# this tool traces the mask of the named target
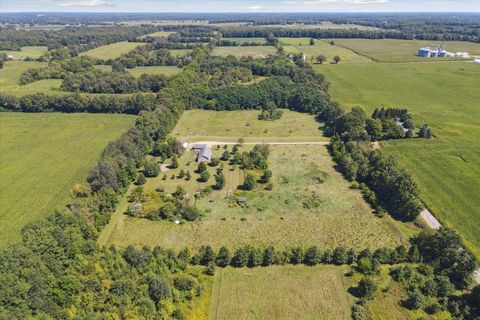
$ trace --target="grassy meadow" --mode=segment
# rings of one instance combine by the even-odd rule
[[[44,52],[48,51],[48,47],[44,46],[25,46],[27,47],[22,47],[20,51],[0,51],[0,53],[5,53],[12,56],[14,60],[22,60],[26,58],[31,58],[36,59],[40,57]]]
[[[138,38],[139,39],[143,39],[147,37],[167,37],[172,34],[176,33],[177,32],[160,31],[152,33],[148,34],[147,34]]]
[[[225,56],[232,55],[238,58],[242,57],[251,56],[255,58],[263,58],[269,56],[267,55],[272,55],[276,54],[276,48],[272,46],[246,46],[244,47],[238,46],[234,47],[215,47],[211,54],[214,56]]]
[[[322,71],[331,84],[330,91],[333,98],[348,107],[359,105],[370,112],[376,107],[383,105],[390,107],[408,108],[418,125],[428,122],[436,138],[429,140],[400,140],[381,143],[385,152],[394,155],[413,175],[420,188],[421,197],[436,216],[445,224],[459,231],[475,254],[480,258],[480,197],[478,196],[480,188],[480,143],[478,139],[480,135],[480,92],[477,87],[480,82],[480,67],[470,62],[440,62],[436,63],[383,63],[350,65],[324,66]]]
[[[75,183],[84,181],[88,172],[98,159],[108,142],[117,138],[133,124],[135,117],[123,115],[40,113],[36,114],[20,113],[6,113],[0,113],[0,177],[0,218],[2,222],[0,226],[0,248],[20,239],[20,230],[28,223],[42,217],[67,204],[69,197],[69,191]]]
[[[175,66],[141,66],[134,68],[125,70],[133,75],[138,78],[139,77],[143,74],[162,74],[168,76],[172,76],[177,74],[181,72],[183,68],[179,68]]]
[[[47,66],[47,63],[41,62],[13,61],[8,61],[0,71],[0,94],[19,95],[23,95],[35,93],[58,94],[62,92],[54,90],[59,88],[62,80],[56,79],[50,79],[37,81],[26,85],[20,85],[19,80],[22,74],[30,68],[38,68]]]
[[[344,47],[375,60],[383,62],[427,62],[453,60],[466,60],[459,58],[434,58],[428,59],[416,56],[419,48],[427,46],[434,48],[438,47],[440,41],[399,40],[387,39],[376,40],[360,39],[334,39],[336,45]],[[472,55],[480,55],[480,44],[457,41],[446,41],[446,50],[452,52],[468,52]]]
[[[181,57],[185,56],[189,54],[194,50],[190,49],[173,49],[171,50],[170,51],[171,55],[175,57]]]
[[[264,190],[261,184],[253,191],[230,191],[226,188],[221,191],[215,191],[197,201],[197,206],[205,215],[199,220],[178,225],[167,221],[155,221],[126,217],[110,230],[112,234],[104,237],[108,238],[108,243],[123,246],[130,244],[139,245],[158,245],[168,248],[180,249],[187,247],[195,249],[203,245],[211,245],[217,249],[223,245],[233,248],[246,244],[262,246],[274,245],[278,248],[284,248],[295,245],[318,245],[322,247],[335,247],[339,245],[356,248],[376,248],[382,246],[395,246],[402,242],[404,238],[388,217],[380,218],[374,215],[358,190],[351,189],[348,182],[333,168],[333,164],[325,146],[285,145],[283,146],[271,146],[269,161],[273,176],[273,191]],[[242,195],[248,198],[247,205],[235,205],[236,198]],[[225,177],[235,186],[242,177],[233,172],[237,177]],[[168,172],[169,183],[187,186],[186,182],[176,179],[171,179]],[[159,182],[150,184],[150,188],[166,185],[155,178]],[[184,167],[185,171],[193,168]],[[189,166],[197,167],[196,163]]]
[[[133,50],[139,46],[145,45],[145,43],[133,42],[119,42],[111,44],[102,46],[97,48],[83,52],[78,55],[83,56],[89,56],[93,58],[105,60],[118,58],[122,55],[127,53]]]
[[[315,44],[311,47],[310,43],[310,38],[278,38],[283,45],[287,53],[304,53],[308,62],[314,64],[315,68],[324,66],[316,64],[315,58],[320,55],[324,55],[328,60],[323,64],[329,64],[333,63],[333,57],[337,55],[341,57],[341,61],[340,64],[347,63],[365,63],[374,62],[370,59],[355,53],[348,49],[336,45],[332,45],[328,42],[320,40],[314,40]]]
[[[213,288],[209,320],[266,319],[290,320],[303,319],[333,319],[337,320],[350,319],[350,305],[343,282],[343,267],[324,266],[308,267],[304,266],[274,266],[270,267],[249,269],[245,268],[239,269],[228,268],[216,271]]]
[[[279,142],[283,141],[287,142],[304,141],[328,141],[328,138],[322,136],[321,123],[318,123],[312,115],[304,114],[288,110],[284,110],[283,116],[279,120],[273,121],[258,120],[260,110],[224,111],[189,110],[184,112],[180,120],[171,134],[179,139],[189,141],[213,141],[236,142],[240,138],[244,138],[245,142],[267,142],[272,141]]]

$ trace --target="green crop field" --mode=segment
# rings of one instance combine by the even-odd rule
[[[117,138],[133,124],[135,117],[124,115],[79,114],[42,113],[37,114],[15,113],[0,113],[0,184],[0,247],[14,242],[20,238],[20,231],[23,226],[67,204],[69,197],[69,191],[75,183],[84,181],[88,172],[98,159],[108,142]]]
[[[333,168],[333,164],[325,146],[300,145],[292,146],[272,146],[269,161],[273,176],[273,190],[269,191],[263,190],[261,186],[253,192],[242,191],[238,193],[247,196],[248,202],[246,206],[231,206],[238,195],[226,189],[213,193],[198,200],[197,207],[205,214],[203,219],[178,225],[167,221],[151,221],[146,219],[126,218],[117,224],[109,239],[109,243],[124,246],[129,244],[140,245],[158,245],[169,248],[180,249],[185,247],[196,248],[207,244],[217,248],[223,245],[233,248],[247,244],[264,246],[271,245],[282,248],[294,245],[310,245],[314,244],[324,247],[334,247],[338,245],[357,248],[376,248],[382,246],[396,246],[404,239],[388,216],[382,218],[376,217],[363,199],[359,191],[349,188],[349,183]],[[187,185],[181,180],[175,179],[178,185]],[[157,178],[158,186],[165,185]],[[189,170],[196,168],[195,162]],[[316,205],[306,206],[313,201]],[[240,176],[236,181],[242,181]]]
[[[267,39],[258,37],[256,38],[222,38],[222,40],[234,41],[239,44],[248,43],[265,43]]]
[[[343,274],[346,270],[340,267],[324,266],[309,267],[301,266],[276,266],[272,267],[247,269],[238,269],[226,268],[216,272],[212,295],[209,320],[264,319],[290,320],[303,319],[350,319],[350,305],[343,282]]]
[[[323,67],[323,65],[317,65],[315,59],[318,55],[324,55],[328,60],[323,64],[329,64],[333,63],[333,57],[337,55],[341,58],[340,64],[347,63],[366,63],[373,62],[372,60],[363,56],[359,55],[348,49],[336,45],[332,45],[328,42],[321,40],[314,40],[315,44],[310,47],[310,38],[279,38],[280,42],[285,45],[284,48],[287,53],[302,53],[306,55],[307,62],[315,64],[314,66]]]
[[[189,110],[184,112],[179,122],[171,134],[179,139],[190,141],[205,141],[203,140],[216,141],[235,142],[240,138],[244,138],[246,142],[269,142],[322,141],[328,141],[328,138],[322,136],[321,123],[318,123],[312,115],[304,114],[288,110],[285,110],[281,119],[274,121],[270,121],[258,120],[260,110],[224,111]]]
[[[139,77],[143,74],[162,74],[168,76],[176,75],[182,71],[182,68],[179,68],[175,66],[141,66],[131,69],[127,69],[127,71],[136,77]]]
[[[458,230],[478,257],[480,257],[480,198],[477,193],[480,188],[480,143],[478,139],[480,135],[480,92],[477,87],[480,82],[480,67],[470,62],[440,62],[436,63],[382,63],[350,65],[326,66],[322,71],[331,84],[330,91],[334,99],[349,107],[359,105],[370,111],[381,105],[403,108],[408,108],[417,124],[429,123],[436,138],[429,140],[401,140],[382,143],[385,151],[395,156],[412,173],[420,188],[422,198],[433,212],[442,222]]]
[[[435,48],[441,43],[437,41],[399,40],[386,39],[378,40],[354,39],[334,39],[335,43],[340,46],[347,48],[378,61],[387,62],[399,62],[420,61],[424,62],[452,60],[465,59],[457,58],[439,58],[427,59],[416,56],[419,48],[427,46]],[[480,55],[480,44],[456,41],[448,41],[444,44],[446,45],[446,50],[452,52],[466,51],[473,55]]]
[[[56,79],[52,79],[37,81],[27,85],[20,85],[19,80],[22,74],[29,69],[43,67],[47,65],[47,63],[39,62],[15,61],[10,61],[5,63],[4,67],[0,71],[0,94],[22,95],[36,93],[58,94],[62,92],[58,91],[54,91],[55,88],[59,88],[61,84],[61,80]]]
[[[302,30],[311,29],[348,29],[371,30],[378,30],[378,28],[372,27],[353,24],[338,24],[327,21],[324,21],[318,24],[304,24],[300,23],[288,24],[271,24],[251,26],[246,26],[243,28],[260,28],[269,29],[273,28],[292,29],[298,29]]]
[[[25,46],[27,47],[22,47],[20,51],[0,51],[0,53],[7,53],[5,54],[10,55],[16,60],[21,60],[27,58],[31,58],[35,59],[40,57],[44,53],[48,50],[48,47],[42,46]]]
[[[212,53],[213,56],[225,56],[232,55],[239,58],[242,57],[251,56],[255,58],[263,58],[269,56],[267,55],[272,55],[276,54],[276,48],[272,46],[249,46],[243,47],[239,46],[237,47],[215,47]]]
[[[114,59],[133,50],[139,46],[145,45],[145,43],[131,42],[119,42],[108,45],[106,45],[78,54],[81,56],[89,56],[93,58],[106,60],[110,59]]]

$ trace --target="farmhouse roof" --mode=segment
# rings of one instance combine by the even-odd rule
[[[238,197],[237,202],[239,203],[243,203],[247,202],[248,198],[247,200],[247,197]]]

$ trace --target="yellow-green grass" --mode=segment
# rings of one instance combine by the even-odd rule
[[[19,80],[22,74],[30,68],[38,68],[46,66],[48,63],[38,62],[16,61],[8,61],[0,71],[0,94],[21,95],[36,93],[58,94],[62,93],[57,90],[61,84],[61,80],[56,79],[52,79],[37,81],[27,85],[20,85]]]
[[[441,43],[437,41],[399,40],[385,39],[376,40],[360,39],[334,39],[336,45],[342,46],[369,57],[378,61],[387,62],[429,62],[434,61],[459,60],[466,60],[461,58],[422,58],[417,56],[418,49],[422,47],[429,46],[435,48]],[[472,55],[480,55],[480,44],[468,42],[454,41],[446,41],[446,50],[452,52],[468,52]]]
[[[131,69],[127,69],[127,71],[133,75],[138,78],[139,77],[143,74],[160,74],[168,76],[176,75],[182,71],[182,68],[181,68],[174,66],[142,66]]]
[[[175,57],[183,57],[189,54],[194,50],[191,49],[174,49],[170,50],[171,55]]]
[[[234,41],[239,44],[248,43],[265,43],[266,41],[266,39],[264,38],[258,37],[256,38],[222,38],[222,40],[233,41]]]
[[[371,59],[357,54],[350,50],[336,45],[331,45],[330,43],[320,40],[314,40],[315,44],[310,47],[310,38],[279,38],[281,42],[285,45],[284,48],[288,53],[304,53],[308,62],[314,64],[319,67],[323,67],[323,65],[317,65],[315,58],[320,55],[324,55],[328,60],[323,64],[329,64],[333,63],[333,58],[338,55],[341,59],[341,64],[346,63],[366,63],[373,62]]]
[[[243,27],[246,28],[264,28],[268,29],[271,28],[294,29],[348,29],[371,30],[378,30],[377,28],[373,27],[359,25],[353,24],[338,24],[327,21],[324,21],[318,24],[303,24],[299,23],[295,24],[270,24],[266,25],[248,26]]]
[[[214,192],[198,201],[197,206],[204,214],[201,220],[178,225],[167,221],[152,221],[145,219],[125,218],[110,228],[111,235],[103,236],[105,243],[118,245],[123,247],[129,244],[140,246],[145,245],[158,245],[179,250],[185,247],[196,249],[203,245],[210,245],[216,249],[224,245],[233,249],[243,245],[269,246],[273,245],[280,249],[296,245],[328,247],[332,248],[341,245],[358,249],[369,248],[373,249],[383,246],[393,247],[405,240],[388,216],[381,218],[376,217],[363,199],[359,191],[351,189],[348,182],[333,168],[333,164],[325,146],[296,146],[271,146],[270,167],[273,173],[273,190],[266,191],[261,184],[254,192],[245,192],[248,199],[247,205],[239,206],[233,204],[238,196],[227,189]],[[311,199],[317,199],[317,206],[307,209],[304,204]],[[177,180],[177,184],[186,185],[183,181]],[[325,177],[325,182],[319,182],[320,177]]]
[[[108,142],[117,138],[133,124],[135,117],[125,115],[77,114],[44,113],[40,114],[10,113],[0,113],[0,184],[0,246],[11,244],[20,238],[20,231],[23,226],[42,217],[67,204],[69,197],[69,191],[75,183],[84,181],[88,172],[98,159]]]
[[[243,47],[240,46],[236,47],[217,47],[213,50],[212,55],[215,56],[225,56],[232,55],[239,58],[242,57],[251,56],[255,58],[264,58],[268,56],[268,55],[272,55],[276,54],[276,48],[272,46],[247,46]]]
[[[20,51],[0,51],[0,53],[7,53],[5,54],[10,55],[16,60],[21,60],[27,58],[31,58],[35,59],[40,57],[44,52],[48,51],[48,47],[44,46],[25,46],[27,47],[22,47]]]
[[[190,110],[184,112],[180,120],[171,134],[181,140],[192,141],[214,141],[235,142],[240,138],[244,138],[245,142],[281,142],[328,141],[328,138],[322,136],[321,126],[312,115],[300,113],[288,110],[284,110],[283,115],[280,120],[270,121],[258,120],[260,110],[224,111]]]
[[[145,45],[145,43],[131,42],[120,42],[102,46],[85,52],[80,53],[80,56],[89,56],[93,58],[106,60],[110,59],[114,59],[133,50],[139,46]]]
[[[245,268],[239,269],[228,268],[216,271],[213,289],[209,320],[264,319],[290,320],[303,319],[333,319],[337,320],[350,319],[350,303],[343,282],[343,274],[346,270],[342,267],[324,266],[309,267],[303,266],[274,266],[270,267],[249,269]]]
[[[172,34],[176,33],[177,32],[160,31],[158,32],[156,32],[145,35],[138,38],[139,39],[143,39],[147,37],[167,37]]]
[[[110,72],[112,71],[112,67],[109,65],[95,65],[94,68],[101,71],[106,72]]]
[[[428,140],[401,140],[382,143],[385,152],[394,155],[413,175],[420,188],[421,197],[441,222],[459,231],[475,254],[480,258],[480,165],[480,141],[480,92],[477,87],[480,82],[480,67],[472,63],[462,62],[439,62],[435,63],[383,63],[350,65],[326,66],[321,70],[331,84],[330,91],[333,98],[348,107],[359,105],[370,112],[376,107],[382,105],[408,109],[418,125],[428,122],[436,138]]]

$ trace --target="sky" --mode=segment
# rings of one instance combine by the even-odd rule
[[[480,0],[355,0],[0,0],[0,12],[147,12],[151,13],[158,12],[480,12]]]

